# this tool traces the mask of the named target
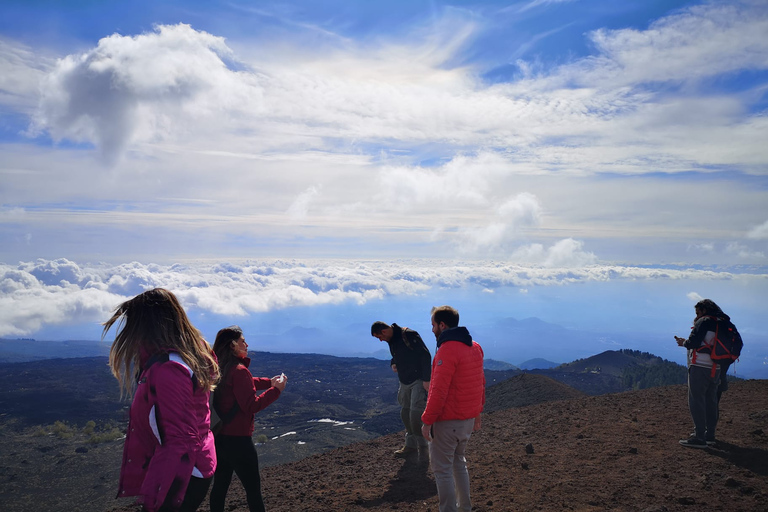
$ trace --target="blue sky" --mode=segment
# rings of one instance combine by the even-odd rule
[[[627,315],[649,311],[666,328],[687,329],[694,299],[710,296],[768,347],[759,320],[766,293],[768,236],[768,6],[762,1],[721,2],[532,0],[519,2],[61,2],[7,1],[0,10],[0,336],[90,335],[118,301],[151,285],[171,286],[194,314],[262,326],[315,307],[327,318],[359,317],[363,324],[403,310],[429,309],[432,300],[463,300],[471,315],[532,316],[575,327],[580,321],[613,332],[624,330]],[[287,270],[256,279],[266,267]],[[765,362],[767,348],[753,358]]]

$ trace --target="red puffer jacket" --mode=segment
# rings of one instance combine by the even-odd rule
[[[467,329],[461,326],[445,330],[438,340],[438,348],[432,364],[432,373],[426,408],[421,421],[428,426],[438,421],[455,420],[463,420],[477,417],[483,409],[485,401],[485,378],[483,368],[484,353],[480,345],[472,340]]]
[[[152,364],[141,374],[130,410],[129,423],[125,441],[118,493],[118,497],[139,496],[139,500],[149,512],[155,512],[161,507],[170,491],[172,506],[179,507],[183,501],[191,475],[205,479],[213,476],[216,466],[214,439],[210,431],[209,391],[200,388],[193,377],[192,372],[177,353],[171,352],[166,360]],[[141,364],[146,367],[148,357]]]
[[[236,401],[240,409],[231,421],[224,426],[218,434],[234,436],[252,436],[254,429],[254,415],[268,406],[280,396],[280,390],[271,386],[271,378],[254,378],[248,368],[250,364],[250,358],[245,357],[233,368],[226,375],[215,391],[215,403],[217,410],[224,414],[232,408]],[[258,390],[267,389],[259,395]]]

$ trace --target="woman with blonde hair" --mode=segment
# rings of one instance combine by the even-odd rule
[[[209,395],[219,377],[219,368],[214,354],[200,332],[191,323],[175,295],[161,287],[142,293],[118,306],[113,315],[104,325],[103,338],[114,324],[118,322],[118,332],[111,348],[109,365],[119,383],[122,395],[133,395],[120,475],[118,497],[136,496],[146,512],[194,512],[204,499],[216,468],[216,460],[213,436],[210,431]]]

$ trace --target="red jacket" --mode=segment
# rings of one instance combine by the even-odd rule
[[[485,378],[483,368],[483,351],[480,345],[472,340],[465,327],[456,327],[443,332],[438,340],[438,349],[433,360],[431,380],[426,408],[422,416],[422,422],[428,426],[439,421],[454,420],[463,420],[477,417],[483,409],[485,401]]]
[[[119,482],[118,497],[139,496],[139,500],[149,512],[155,512],[162,506],[172,485],[177,485],[171,498],[173,506],[179,507],[183,500],[191,475],[206,479],[213,476],[216,466],[214,439],[210,431],[209,392],[200,388],[193,376],[191,370],[175,352],[170,352],[169,360],[153,364],[141,374],[131,407]]]
[[[235,367],[230,370],[216,389],[214,398],[217,409],[221,414],[227,414],[237,401],[239,409],[234,418],[222,428],[219,434],[234,436],[252,436],[254,429],[254,415],[268,406],[280,396],[280,390],[271,386],[271,378],[254,378],[248,368],[250,364],[250,358],[244,357]],[[267,389],[260,395],[257,391]]]

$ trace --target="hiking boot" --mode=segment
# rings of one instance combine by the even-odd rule
[[[687,439],[679,440],[679,444],[685,447],[696,448],[707,448],[708,444],[705,440],[699,439],[695,437],[690,437]]]
[[[404,446],[404,447],[395,451],[394,454],[397,457],[401,458],[405,458],[412,454],[417,453],[417,449],[412,447],[406,446]]]

